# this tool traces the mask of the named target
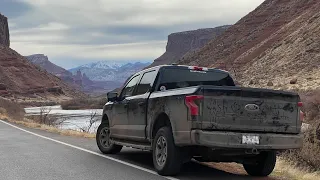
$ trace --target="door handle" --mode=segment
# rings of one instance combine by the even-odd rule
[[[139,102],[138,105],[141,106],[145,105],[145,102]]]

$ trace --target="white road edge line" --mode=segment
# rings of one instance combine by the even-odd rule
[[[61,144],[67,146],[80,150],[85,152],[99,156],[103,158],[111,160],[128,166],[144,171],[155,175],[159,176],[161,175],[157,174],[157,172],[132,164],[115,158],[108,156],[89,150],[76,146],[60,141],[44,136],[32,132],[16,126],[2,120],[0,120],[0,122],[1,122],[8,125],[12,127],[20,130],[25,132],[39,137],[45,139]],[[167,176],[161,176],[167,179],[174,180],[180,180],[178,179],[173,177]]]

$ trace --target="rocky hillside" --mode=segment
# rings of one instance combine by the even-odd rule
[[[168,36],[168,40],[166,48],[166,52],[158,58],[154,60],[154,61],[151,65],[151,66],[155,66],[163,64],[170,64],[176,62],[184,56],[184,55],[189,54],[193,54],[193,52],[202,47],[208,42],[223,33],[230,26],[226,25],[228,26],[222,26],[214,28],[208,28],[182,32],[173,33]]]
[[[9,48],[10,47],[0,46],[0,79],[1,85],[0,89],[1,91],[0,95],[3,96],[21,95],[27,97],[41,96],[45,98],[52,95],[55,96],[64,96],[69,97],[82,96],[83,94],[79,92],[75,91],[64,83],[57,77],[38,67],[32,64],[22,56],[15,51]]]
[[[4,16],[0,14],[0,45],[6,46],[9,47],[10,45],[9,35],[9,31],[7,17]]]
[[[24,57],[9,47],[10,43],[9,38],[9,34],[7,18],[1,15],[0,16],[0,83],[0,96],[10,98],[17,100],[21,97],[22,100],[27,98],[37,100],[43,99],[44,100],[48,99],[55,100],[60,100],[57,98],[65,99],[71,97],[79,97],[84,96],[84,94],[74,90],[64,83],[57,77],[38,67],[31,63]]]
[[[210,42],[194,54],[190,54],[179,61],[180,64],[187,64],[222,68],[231,71],[242,84],[257,87],[266,87],[280,89],[310,90],[320,87],[320,0],[267,0],[253,11],[241,19],[234,25],[226,30],[222,35]]]

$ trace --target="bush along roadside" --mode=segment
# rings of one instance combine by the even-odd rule
[[[35,116],[28,116],[28,118],[24,117],[25,113],[23,106],[20,104],[0,97],[0,119],[8,122],[13,123],[27,127],[32,128],[38,129],[45,130],[49,132],[58,133],[62,135],[74,136],[90,138],[95,138],[95,133],[90,133],[90,128],[92,128],[92,124],[98,120],[94,111],[90,117],[90,121],[88,126],[83,127],[79,128],[79,131],[73,130],[66,130],[60,129],[56,127],[65,121],[49,115],[51,109],[41,108],[39,115]]]
[[[320,90],[304,93],[300,95],[304,105],[303,110],[305,117],[304,122],[309,124],[307,130],[303,134],[303,146],[301,149],[293,150],[289,150],[281,154],[282,157],[289,162],[294,165],[301,168],[306,169],[311,172],[320,172]]]
[[[74,99],[62,102],[61,105],[62,109],[67,110],[71,110],[88,109],[102,109],[103,107],[107,102],[107,98],[81,98],[77,99]]]

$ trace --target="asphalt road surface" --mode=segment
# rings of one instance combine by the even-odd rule
[[[239,180],[246,179],[260,179],[244,175],[238,175],[211,168],[194,162],[188,163],[183,166],[181,174],[175,177],[163,177],[158,175],[153,169],[151,154],[146,152],[129,148],[124,148],[118,155],[105,155],[101,154],[96,145],[94,139],[64,136],[40,130],[31,129],[7,123],[0,120],[0,179],[3,180],[88,180],[143,180],[178,179],[185,180],[194,179],[198,180],[221,179],[234,179]],[[272,178],[262,178],[266,180]]]

